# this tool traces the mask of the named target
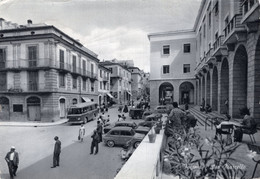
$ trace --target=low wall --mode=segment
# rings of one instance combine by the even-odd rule
[[[147,134],[145,137],[138,147],[134,152],[132,155],[124,165],[116,176],[115,179],[157,179],[161,178],[162,174],[163,152],[166,140],[166,138],[164,134],[164,130],[162,129],[159,134],[156,135],[156,138],[155,143],[151,143],[150,144],[149,139]]]

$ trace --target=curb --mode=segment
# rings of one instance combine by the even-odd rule
[[[51,122],[45,123],[38,123],[34,122],[28,123],[30,122],[23,122],[25,123],[21,122],[0,122],[0,127],[5,126],[23,127],[47,127],[59,125],[63,124],[68,122],[68,119],[64,120],[62,120],[55,122],[49,123]]]

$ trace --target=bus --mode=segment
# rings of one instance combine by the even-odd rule
[[[84,102],[86,103],[81,103],[73,105],[69,107],[67,116],[68,120],[69,123],[86,124],[88,121],[93,120],[94,120],[98,113],[98,107],[97,103],[93,102]]]

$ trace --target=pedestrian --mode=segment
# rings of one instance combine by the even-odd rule
[[[125,113],[129,112],[128,111],[128,109],[127,105],[125,105],[123,111]]]
[[[61,149],[61,143],[57,135],[56,137],[55,135],[54,140],[56,141],[55,143],[53,157],[53,166],[50,168],[56,168],[54,167],[59,166],[60,157]]]
[[[81,124],[79,131],[79,135],[78,139],[82,142],[83,142],[83,138],[85,135],[85,128],[83,124]]]
[[[118,121],[122,121],[122,117],[119,113],[118,117]]]
[[[124,122],[126,119],[127,118],[123,115],[125,114],[122,114],[122,118]]]
[[[99,136],[99,142],[102,142],[102,135],[103,129],[102,125],[100,121],[97,121],[97,129],[96,129]]]
[[[201,104],[200,111],[203,111],[201,112],[205,111],[205,100],[206,99],[202,98],[202,103]]]
[[[224,103],[226,110],[226,114],[230,113],[229,112],[229,103],[228,98],[227,98]]]
[[[16,176],[17,168],[18,170],[19,158],[18,154],[15,150],[15,148],[13,145],[10,150],[6,155],[5,159],[7,163],[9,171],[10,177],[12,179],[13,179],[14,176]]]
[[[91,146],[91,150],[90,154],[93,154],[94,146],[95,148],[95,154],[94,152],[95,156],[98,152],[98,143],[100,142],[99,133],[98,135],[97,130],[94,130],[92,136],[91,134],[92,141]]]
[[[120,105],[118,109],[118,112],[121,113],[122,111],[122,106]]]

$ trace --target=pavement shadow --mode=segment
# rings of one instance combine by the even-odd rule
[[[81,142],[74,140],[72,144],[62,149],[60,157],[60,166],[55,168],[50,168],[52,165],[52,160],[53,156],[51,155],[42,159],[31,165],[21,170],[18,169],[17,174],[17,178],[22,179],[56,179],[62,178],[63,179],[105,179],[113,179],[118,169],[122,167],[123,162],[120,157],[121,147],[110,148],[106,146],[102,143],[99,144],[99,151],[97,155],[90,155],[90,151],[91,141],[90,136],[85,137],[83,142]],[[1,179],[9,179],[9,174],[3,173],[1,175]]]

